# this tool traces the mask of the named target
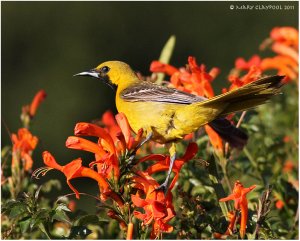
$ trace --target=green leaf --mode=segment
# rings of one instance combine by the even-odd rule
[[[30,217],[25,217],[27,218],[21,219],[23,220],[19,222],[19,224],[21,231],[23,234],[26,233],[30,225],[31,219]]]
[[[176,39],[175,35],[172,35],[168,40],[164,46],[162,50],[161,54],[159,58],[159,61],[163,63],[168,64],[172,55],[175,46],[176,40]],[[156,84],[161,84],[164,78],[164,74],[162,73],[158,73],[157,78]]]
[[[51,221],[56,220],[65,222],[70,223],[69,219],[66,213],[67,212],[71,212],[71,211],[67,206],[65,203],[60,203],[56,205],[55,209],[52,209],[51,214]]]
[[[4,146],[1,150],[1,158],[3,159],[11,152],[11,148],[13,147],[9,146]]]
[[[208,170],[209,174],[209,177],[212,183],[212,185],[214,189],[218,200],[226,196],[226,194],[222,185],[219,181],[219,178],[216,166],[215,158],[212,154],[211,156],[208,162],[209,162]],[[220,207],[225,218],[228,219],[228,208],[225,202],[219,202]]]
[[[47,222],[49,219],[49,211],[46,209],[42,209],[40,210],[35,213],[34,214],[32,218],[32,222],[31,220],[30,227],[31,229],[38,224],[42,222]]]
[[[48,232],[47,232],[43,223],[39,223],[39,225],[38,226],[42,233],[43,232],[49,240],[50,239],[51,239],[49,235],[48,236]]]
[[[62,210],[55,210],[55,211],[51,219],[51,221],[55,220],[64,222],[68,222],[69,224],[69,219],[65,212]]]
[[[67,206],[65,203],[62,203],[58,204],[56,208],[55,209],[55,210],[62,211],[71,212],[71,211]]]
[[[15,218],[20,216],[24,214],[25,213],[27,213],[27,209],[25,203],[19,203],[21,202],[17,203],[10,209],[10,212],[9,217],[11,218]]]
[[[42,184],[37,190],[34,195],[35,200],[37,200],[42,187]]]

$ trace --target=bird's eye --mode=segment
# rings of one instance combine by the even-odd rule
[[[106,74],[108,71],[109,73],[110,68],[107,66],[105,66],[101,68],[101,73]]]

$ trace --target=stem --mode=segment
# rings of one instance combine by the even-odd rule
[[[128,225],[127,234],[126,240],[132,240],[133,238],[133,226],[134,228],[133,223],[130,222]]]
[[[248,158],[251,163],[256,170],[257,168],[257,164],[255,160],[254,159],[251,154],[245,146],[243,149],[243,151]]]
[[[294,219],[294,226],[293,224],[294,228],[295,229],[296,229],[298,225],[297,224],[297,223],[299,219],[299,205],[298,205],[296,213]]]
[[[56,206],[57,202],[65,197],[76,195],[75,193],[71,193],[58,197],[56,201],[55,200],[55,204]],[[101,202],[103,201],[99,198],[95,196],[85,193],[79,193],[77,194],[83,195],[94,198],[95,199]]]
[[[223,156],[219,156],[218,154],[219,161],[220,159],[220,164],[224,175],[224,179],[226,183],[226,184],[228,187],[230,193],[232,192],[232,188],[228,177],[226,168],[227,164],[227,159]]]
[[[218,175],[216,166],[215,159],[213,155],[211,155],[211,157],[209,161],[208,171],[209,173],[209,177],[212,182],[213,185],[212,185],[214,189],[218,200],[226,196],[226,194],[222,185],[219,181],[219,177]],[[219,202],[220,207],[224,216],[227,221],[228,219],[228,209],[226,203],[227,202]]]

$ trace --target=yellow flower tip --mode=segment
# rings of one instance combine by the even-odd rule
[[[245,230],[241,229],[240,228],[240,233],[241,239],[244,239],[246,233]]]

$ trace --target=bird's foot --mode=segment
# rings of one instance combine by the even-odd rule
[[[168,191],[168,182],[165,181],[165,182],[155,189],[154,191],[158,191],[156,192],[160,191],[164,192],[165,197]]]
[[[139,143],[136,147],[134,151],[135,152],[140,148],[147,142],[152,138],[153,134],[153,132],[150,132],[143,141]]]
[[[137,150],[140,148],[147,142],[152,138],[153,134],[153,132],[150,132],[143,141],[138,144],[130,154],[129,159],[128,157],[128,162],[127,166],[135,165],[134,164],[134,162],[133,162],[135,158]]]

